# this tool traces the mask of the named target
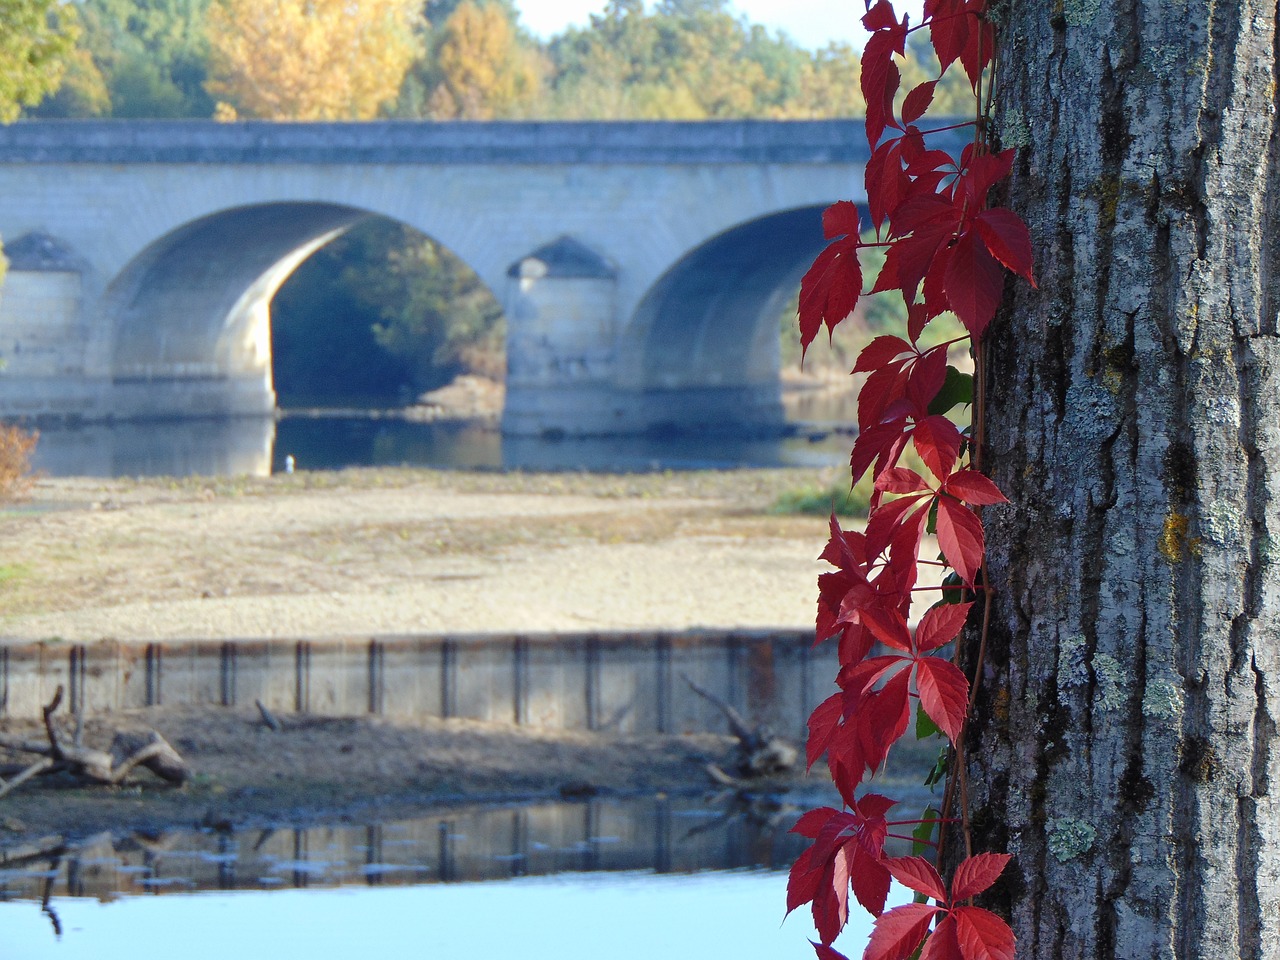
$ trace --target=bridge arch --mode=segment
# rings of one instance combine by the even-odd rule
[[[773,429],[782,426],[778,318],[797,289],[802,276],[824,244],[821,221],[825,204],[781,210],[733,226],[685,253],[648,289],[626,325],[619,381],[644,396],[650,427],[700,431],[710,429]]]
[[[314,252],[358,224],[385,214],[342,203],[288,200],[240,205],[202,216],[157,238],[127,264],[109,284],[103,301],[105,317],[111,331],[110,368],[114,408],[121,416],[231,415],[268,413],[276,406],[272,368],[270,303],[280,286]]]

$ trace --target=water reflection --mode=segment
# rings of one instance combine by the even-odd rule
[[[806,842],[786,832],[798,814],[794,808],[662,797],[446,810],[416,820],[237,832],[175,831],[95,839],[45,850],[9,851],[0,861],[3,894],[0,906],[0,940],[6,960],[135,957],[142,943],[167,949],[180,944],[183,958],[267,957],[348,958],[375,950],[438,957],[586,958],[606,951],[617,960],[661,955],[698,956],[703,948],[745,959],[803,954],[810,931],[802,910],[781,929],[786,868]],[[849,943],[866,936],[866,928],[845,935]]]
[[[789,865],[806,842],[787,832],[799,810],[774,804],[715,806],[700,798],[657,797],[636,799],[601,799],[580,803],[534,803],[512,807],[453,808],[414,820],[264,829],[239,832],[175,829],[117,837],[106,834],[76,844],[58,843],[0,852],[0,900],[55,900],[64,896],[108,901],[123,896],[195,891],[472,882],[564,873],[651,870],[661,874],[749,868],[780,869]]]
[[[415,423],[396,418],[342,417],[287,417],[278,423],[271,419],[197,420],[53,427],[43,430],[33,466],[51,476],[263,475],[284,470],[286,456],[293,456],[299,469],[319,470],[358,466],[420,466],[453,469],[579,470],[601,472],[835,465],[847,459],[849,437],[833,432],[829,424],[806,424],[796,436],[765,439],[743,437],[643,436],[579,438],[505,437],[491,427],[462,423]]]

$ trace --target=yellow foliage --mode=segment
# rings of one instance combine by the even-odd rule
[[[215,0],[207,13],[211,58],[208,92],[226,104],[218,110],[221,119],[237,116],[282,120],[355,120],[375,118],[383,105],[394,99],[409,67],[420,54],[420,30],[425,26],[419,0]]]
[[[432,116],[441,119],[464,119],[487,120],[516,113],[518,105],[532,100],[540,90],[542,69],[537,57],[521,48],[511,22],[496,4],[479,5],[471,0],[464,0],[445,21],[436,53],[436,67],[442,80],[432,93],[429,107]]]

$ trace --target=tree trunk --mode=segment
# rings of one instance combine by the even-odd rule
[[[1040,289],[1020,283],[990,336],[987,464],[1014,506],[986,511],[994,601],[986,681],[971,729],[970,803],[980,849],[1005,849],[1016,857],[995,897],[1011,914],[1022,958],[1252,958],[1280,956],[1280,742],[1275,736],[1280,707],[1280,339],[1277,329],[1280,178],[1276,138],[1277,0],[1006,0],[1003,9],[999,130],[1005,146],[1020,147],[1009,201],[1031,226]]]

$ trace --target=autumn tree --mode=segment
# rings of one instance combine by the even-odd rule
[[[503,3],[463,0],[431,31],[428,52],[416,68],[401,95],[401,111],[441,119],[465,119],[488,120],[519,115],[527,111],[539,96],[547,65],[531,39],[517,30],[515,12]]]
[[[0,123],[15,120],[24,106],[33,106],[58,87],[65,70],[66,58],[73,46],[77,29],[75,9],[57,0],[0,0]]]
[[[999,129],[1005,146],[1018,148],[1009,200],[1032,229],[1039,289],[1015,283],[990,335],[987,464],[1013,506],[989,510],[989,584],[993,599],[986,677],[970,729],[972,819],[984,849],[1003,848],[1015,856],[994,899],[1012,918],[1022,959],[1255,958],[1280,956],[1280,618],[1280,370],[1277,121],[1277,7],[1248,0],[1008,1],[1000,5]]]
[[[222,117],[240,116],[282,120],[369,120],[394,99],[408,69],[419,53],[422,18],[419,0],[216,0],[207,13],[211,60],[208,91],[225,105],[219,110]]]

